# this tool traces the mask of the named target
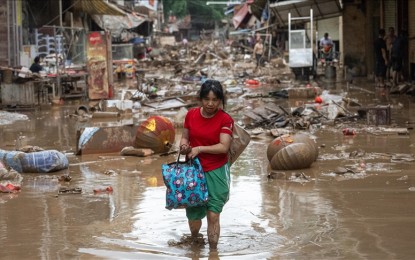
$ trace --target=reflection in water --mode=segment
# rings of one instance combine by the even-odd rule
[[[141,203],[135,206],[132,218],[132,231],[124,234],[121,239],[116,239],[102,236],[100,240],[112,246],[123,247],[127,250],[134,250],[128,257],[138,256],[136,251],[143,252],[138,255],[144,257],[149,253],[177,258],[181,256],[185,256],[196,259],[210,256],[208,246],[202,247],[183,246],[175,247],[167,246],[170,240],[179,241],[182,236],[189,233],[184,210],[174,210],[170,211],[165,209],[165,186],[149,187],[141,194]],[[220,246],[219,257],[237,256],[259,259],[271,256],[269,252],[277,247],[282,238],[276,234],[275,229],[268,227],[268,221],[261,217],[261,193],[259,182],[259,176],[246,176],[246,173],[234,174],[231,189],[231,197],[222,214]],[[91,248],[83,248],[82,252],[100,255],[104,253]],[[206,237],[206,219],[204,219],[201,231]],[[232,171],[236,172],[240,170],[237,162]]]
[[[300,183],[274,180],[266,184],[265,193],[267,196],[264,202],[264,206],[265,214],[270,217],[275,214],[278,217],[274,223],[279,231],[286,236],[287,240],[282,249],[277,253],[281,254],[283,252],[291,258],[302,258],[307,256],[313,259],[324,256],[327,252],[323,253],[321,249],[317,253],[313,252],[316,248],[322,248],[327,242],[335,239],[335,232],[339,229],[338,218],[338,213],[332,206],[331,201],[321,197],[314,182],[304,183]],[[297,248],[302,248],[305,252],[298,252]],[[328,251],[333,250],[333,248],[327,248]],[[310,251],[306,248],[310,247]]]

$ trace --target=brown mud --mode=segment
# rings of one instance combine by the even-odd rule
[[[14,150],[14,141],[20,133],[26,137],[26,143],[48,149],[56,149],[67,153],[70,163],[69,170],[47,174],[24,174],[20,193],[0,194],[0,259],[237,259],[408,259],[415,255],[413,243],[415,236],[415,162],[400,160],[395,154],[415,155],[415,136],[410,123],[415,121],[415,102],[410,96],[389,95],[383,89],[374,89],[373,84],[362,81],[349,90],[349,96],[358,99],[360,103],[392,104],[392,122],[400,127],[410,127],[409,135],[387,134],[375,134],[364,131],[369,127],[346,122],[341,126],[323,126],[312,129],[319,147],[319,157],[308,170],[270,172],[265,149],[273,138],[264,134],[255,138],[231,169],[232,179],[230,200],[221,215],[221,234],[218,253],[209,253],[208,244],[187,243],[188,228],[184,210],[164,210],[165,189],[160,172],[162,163],[175,160],[175,154],[163,157],[153,155],[143,158],[109,154],[74,156],[76,129],[83,124],[68,116],[79,104],[74,102],[23,113],[29,116],[29,121],[18,121],[6,126],[0,126],[0,149]],[[356,129],[357,135],[344,136],[341,129],[349,124]],[[246,99],[242,105],[254,107],[262,104],[263,99]],[[326,87],[346,91],[346,85],[342,83]],[[104,190],[111,185],[113,191],[93,193],[96,188]],[[70,181],[61,181],[58,176],[71,175]],[[229,99],[229,108],[242,101]],[[339,173],[335,173],[338,166],[350,170]],[[200,232],[206,237],[206,219]],[[59,190],[80,191],[62,194]],[[176,142],[181,135],[178,129]],[[270,89],[260,88],[264,93]],[[235,114],[237,120],[241,115]]]

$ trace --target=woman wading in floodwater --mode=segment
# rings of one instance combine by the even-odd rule
[[[225,102],[225,98],[223,88],[219,81],[213,80],[207,80],[202,84],[199,96],[201,103],[201,107],[190,109],[185,117],[183,133],[180,142],[180,153],[187,155],[188,158],[198,157],[204,171],[207,182],[209,197],[207,205],[199,207],[187,208],[186,213],[191,234],[193,239],[197,240],[202,224],[202,219],[207,215],[207,230],[209,246],[211,251],[216,251],[220,234],[220,214],[229,198],[230,184],[230,165],[227,154],[231,144],[234,121],[231,116],[224,112]]]

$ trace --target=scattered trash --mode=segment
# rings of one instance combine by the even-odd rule
[[[295,182],[301,182],[299,183],[307,182],[311,179],[302,172],[301,173],[295,172],[296,173],[292,173],[292,174],[289,178],[288,180]]]
[[[347,168],[341,167],[340,166],[338,167],[334,170],[334,173],[342,175],[342,174],[351,173],[355,174],[356,173],[352,170]]]
[[[19,180],[19,182],[22,178],[20,174],[16,171],[12,169],[8,170],[0,161],[0,181],[5,180]]]
[[[262,134],[265,132],[264,129],[263,129],[259,127],[260,128],[256,128],[250,131],[250,135],[254,135],[254,136]]]
[[[117,175],[117,172],[113,170],[107,170],[103,173],[106,175],[115,176]]]
[[[82,192],[82,188],[70,188],[62,187],[60,188],[59,189],[58,193],[59,195],[68,194],[81,194]]]
[[[408,175],[405,175],[397,179],[399,181],[405,181],[409,180],[409,179]]]
[[[58,177],[58,181],[65,182],[70,182],[72,179],[72,177],[71,177],[67,174],[63,175],[62,175]]]
[[[107,112],[97,111],[92,114],[92,118],[116,118],[120,117],[120,113],[118,112]]]
[[[349,158],[359,158],[365,156],[366,152],[364,150],[360,149],[353,151],[349,153]]]
[[[121,150],[120,154],[125,156],[129,156],[146,157],[151,155],[154,154],[154,153],[152,149],[142,148],[135,148],[131,146],[127,147],[126,147]]]
[[[364,108],[360,108],[359,111],[365,110],[366,112],[367,124],[372,125],[390,125],[391,121],[391,106],[389,105],[387,106],[380,106]]]
[[[22,147],[21,147],[18,149],[17,150],[22,152],[27,153],[37,152],[44,151],[44,149],[40,147],[36,146],[26,145]]]
[[[247,79],[245,82],[246,85],[258,85],[261,83],[257,80],[253,79]]]
[[[113,188],[111,186],[107,186],[109,187],[99,188],[93,190],[94,194],[103,193],[111,193],[113,192]]]
[[[367,132],[376,135],[409,135],[409,133],[408,128],[401,128],[397,127],[393,128],[381,127],[369,127],[365,128],[366,133]]]
[[[342,130],[344,136],[345,135],[356,135],[356,130],[354,129],[348,128],[346,128]]]
[[[10,183],[9,183],[5,185],[0,184],[0,192],[7,193],[15,193],[20,191],[21,189],[21,187],[20,186],[16,186]]]
[[[321,104],[323,101],[321,97],[319,96],[318,95],[315,99],[315,103],[317,103]]]
[[[393,154],[391,158],[391,162],[397,162],[402,161],[411,162],[415,161],[414,155],[410,154]]]

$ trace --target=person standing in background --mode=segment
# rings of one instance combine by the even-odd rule
[[[385,36],[384,39],[386,43],[386,49],[388,61],[389,61],[387,66],[386,77],[387,80],[391,79],[392,73],[393,68],[392,67],[391,50],[394,42],[396,38],[395,31],[394,27],[389,27],[388,31],[388,35]]]
[[[403,65],[404,51],[406,48],[406,44],[404,36],[402,32],[403,31],[399,31],[398,35],[393,42],[391,49],[391,64],[393,72],[392,76],[393,84],[395,86],[399,83],[402,78],[402,71]]]
[[[374,43],[375,59],[375,75],[376,87],[384,87],[384,79],[386,75],[386,71],[388,63],[387,53],[386,48],[386,44],[384,38],[385,34],[385,30],[380,28],[378,36]]]
[[[326,48],[331,47],[335,44],[334,43],[331,38],[330,38],[328,33],[326,32],[322,38],[320,40],[320,44],[319,42],[320,48]]]
[[[320,51],[321,58],[323,63],[330,62],[333,60],[334,52],[334,43],[332,39],[330,38],[328,33],[326,32],[322,38],[321,38],[319,43]]]
[[[261,62],[261,59],[263,55],[264,50],[264,46],[262,42],[262,38],[258,38],[256,44],[255,44],[253,52],[255,56],[256,62],[256,71],[259,67]]]
[[[43,68],[40,64],[40,57],[38,56],[37,55],[34,59],[34,63],[30,66],[29,70],[33,73],[38,73],[43,70]]]

